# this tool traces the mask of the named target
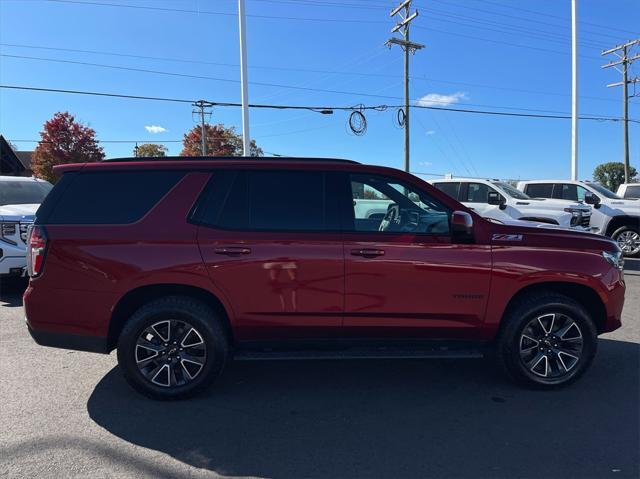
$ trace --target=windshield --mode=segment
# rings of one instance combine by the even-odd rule
[[[496,186],[497,186],[506,192],[510,196],[516,199],[526,200],[531,199],[529,196],[507,183],[501,182],[491,182]]]
[[[52,188],[51,184],[47,182],[35,181],[0,181],[0,206],[20,204],[40,204],[48,193]]]
[[[588,186],[595,190],[604,196],[609,199],[623,199],[606,188],[598,184],[594,183],[588,183]]]

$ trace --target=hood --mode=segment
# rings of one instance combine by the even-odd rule
[[[532,198],[525,200],[515,199],[515,205],[529,205],[534,206],[539,209],[557,210],[567,208],[572,208],[581,209],[585,211],[590,211],[590,206],[583,203],[579,203],[574,201],[542,198]]]
[[[12,220],[16,221],[25,220],[32,221],[35,214],[40,205],[38,204],[19,204],[15,205],[8,205],[0,206],[0,219],[7,220]]]
[[[617,243],[608,237],[574,229],[525,221],[516,221],[503,224],[492,223],[490,242],[496,246],[501,245],[505,246],[542,247],[571,250],[582,249],[586,250],[613,251],[619,250]]]
[[[625,214],[640,216],[640,202],[636,200],[626,199],[614,200],[616,199],[607,199],[606,204],[609,207],[614,210],[619,210]],[[605,199],[601,202],[605,205]]]

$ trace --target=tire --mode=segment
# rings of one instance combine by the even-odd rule
[[[221,319],[212,309],[202,302],[186,296],[169,296],[148,302],[137,310],[126,323],[119,337],[117,348],[118,363],[127,382],[137,391],[151,398],[161,400],[173,400],[191,397],[203,391],[220,375],[229,356],[229,338]]]
[[[565,386],[577,380],[589,367],[596,353],[597,345],[597,331],[594,323],[588,312],[575,300],[560,294],[549,292],[532,294],[523,298],[513,305],[505,315],[501,331],[497,341],[495,354],[498,362],[507,375],[515,382],[528,387],[543,389],[549,389]]]
[[[621,227],[614,231],[611,237],[617,242],[625,257],[640,257],[640,228],[624,225],[626,226]]]

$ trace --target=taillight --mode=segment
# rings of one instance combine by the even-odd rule
[[[43,227],[34,225],[30,227],[28,234],[27,257],[27,261],[28,273],[30,277],[38,277],[42,272],[47,245],[47,237]]]

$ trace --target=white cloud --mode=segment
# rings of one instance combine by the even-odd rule
[[[146,125],[145,128],[149,133],[155,134],[162,133],[167,131],[167,129],[161,126],[155,125]]]
[[[423,166],[428,167],[433,165],[433,163],[428,161],[422,161],[418,162],[419,166]]]
[[[424,133],[426,133],[426,135],[430,136],[435,134],[436,133],[435,130],[428,130]]]
[[[468,98],[466,92],[456,92],[451,94],[445,95],[447,94],[430,93],[419,98],[416,102],[417,105],[427,107],[431,106],[435,106],[442,107],[457,103],[461,100]]]

